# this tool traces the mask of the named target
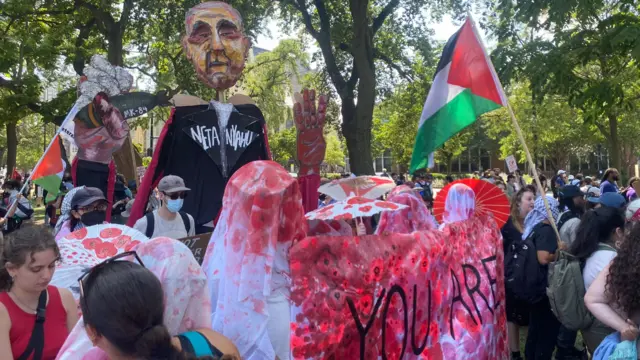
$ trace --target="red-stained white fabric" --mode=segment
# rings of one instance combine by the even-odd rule
[[[290,287],[289,264],[289,249],[292,244],[304,238],[307,228],[298,182],[281,166],[271,161],[254,161],[240,168],[230,179],[225,190],[221,215],[206,252],[203,267],[209,280],[213,313],[211,318],[212,328],[229,338],[237,347],[243,359],[274,359],[276,355],[284,360],[289,358],[288,316]]]
[[[388,197],[387,201],[408,206],[407,208],[391,212],[383,212],[376,230],[376,234],[411,233],[415,231],[422,231],[437,228],[437,223],[422,199],[413,191],[406,191],[404,192],[396,193]]]
[[[134,248],[146,267],[157,276],[163,286],[165,307],[164,322],[171,335],[177,335],[183,332],[199,328],[207,328],[211,325],[206,314],[211,313],[211,306],[208,294],[207,281],[204,273],[188,247],[179,241],[162,237],[153,239],[139,245]],[[56,359],[73,360],[106,360],[108,356],[100,349],[93,346],[86,333],[82,319],[79,320],[67,339]]]
[[[353,236],[353,230],[350,224],[343,220],[308,220],[308,236]]]
[[[475,194],[469,186],[462,184],[456,184],[449,190],[445,204],[445,211],[443,215],[443,223],[445,224],[462,221],[466,220],[473,216],[475,209]]]

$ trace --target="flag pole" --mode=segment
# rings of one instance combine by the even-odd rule
[[[543,200],[545,206],[547,217],[557,237],[558,247],[562,244],[561,238],[555,220],[551,211],[549,203],[547,200],[546,193],[540,181],[537,169],[525,140],[518,121],[508,100],[505,94],[504,102],[511,118],[519,140],[524,149],[527,160],[532,170],[535,182]],[[483,49],[486,59],[492,70],[495,80],[504,94],[504,89],[498,77],[493,64],[484,45],[484,41],[479,41],[479,42]],[[470,13],[468,13],[468,17],[470,20],[475,34],[480,39],[477,27],[475,21]]]
[[[54,143],[58,138],[58,136],[62,130],[66,123],[75,117],[79,110],[77,103],[73,106],[56,132],[54,136],[45,150],[43,154],[31,171],[28,178],[24,182],[22,187],[19,193],[19,195],[23,193],[27,186],[30,180],[33,175],[35,169],[37,169],[43,160],[46,154],[50,149]],[[10,210],[17,202],[19,198],[16,198],[11,204],[8,208]],[[8,211],[4,218],[6,220],[10,212]]]

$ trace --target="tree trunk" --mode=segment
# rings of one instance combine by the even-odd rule
[[[118,66],[123,66],[123,39],[122,37],[123,31],[120,31],[119,27],[118,27],[109,33],[108,40],[108,59],[111,64]]]
[[[341,111],[343,117],[342,132],[345,137],[349,156],[349,160],[351,172],[357,175],[369,175],[374,174],[373,163],[373,159],[371,155],[371,119],[369,119],[369,124],[368,129],[359,114],[352,97],[350,100],[343,100]]]
[[[618,139],[618,120],[616,115],[610,112],[607,116],[609,120],[609,126],[610,138],[609,144],[610,162],[610,166],[617,169],[626,175],[626,169],[620,169],[621,162],[620,149]]]
[[[17,149],[18,142],[17,135],[17,124],[14,122],[8,122],[6,125],[7,149],[7,170],[6,178],[10,178],[12,176],[14,168],[16,167]]]

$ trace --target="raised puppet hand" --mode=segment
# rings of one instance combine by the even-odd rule
[[[294,108],[295,121],[297,130],[297,154],[300,167],[300,176],[315,174],[320,174],[320,166],[325,159],[326,143],[323,134],[323,130],[325,122],[327,105],[327,97],[320,94],[317,109],[315,102],[315,90],[304,89],[301,100],[298,94]]]
[[[121,112],[115,107],[111,103],[107,94],[100,92],[94,99],[92,103],[100,119],[101,126],[92,128],[87,127],[82,121],[76,121],[74,132],[75,141],[79,149],[78,156],[80,159],[108,164],[111,160],[114,152],[121,148],[129,132],[129,127]]]

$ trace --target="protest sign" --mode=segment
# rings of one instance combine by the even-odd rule
[[[200,265],[202,264],[207,247],[211,237],[212,233],[205,233],[180,239],[178,240],[185,244],[192,252],[195,258]]]
[[[290,255],[292,285],[291,298],[292,302],[291,345],[294,359],[466,359],[490,360],[508,358],[506,330],[503,254],[501,237],[495,222],[487,216],[447,225],[443,230],[384,236],[344,237],[313,237],[305,239],[291,248]]]
[[[505,159],[508,169],[509,173],[512,173],[518,170],[518,165],[516,160],[514,156],[512,154]]]
[[[138,178],[138,182],[141,183],[147,168],[146,166],[138,166],[136,169],[136,174]]]

